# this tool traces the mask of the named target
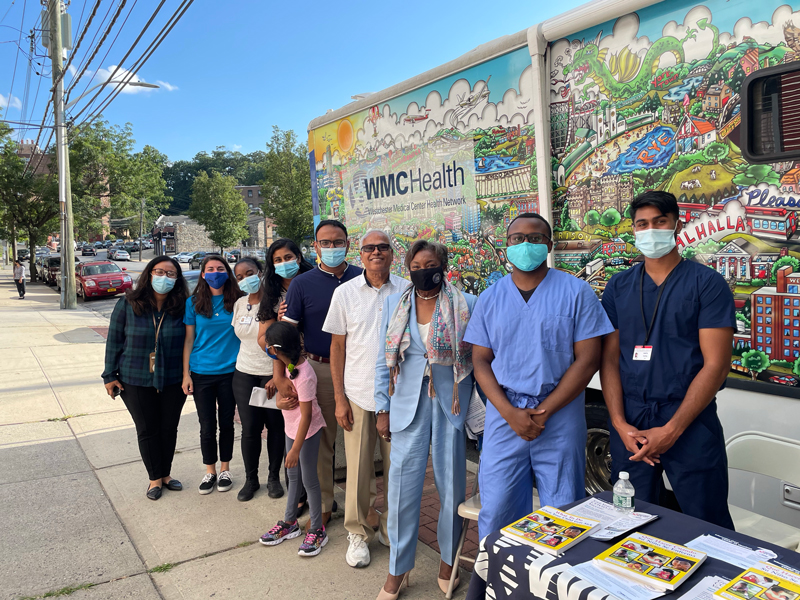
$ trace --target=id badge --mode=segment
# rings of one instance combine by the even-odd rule
[[[149,372],[154,374],[156,353],[152,351],[149,355]]]
[[[253,317],[251,316],[242,316],[244,317],[240,317],[239,323],[242,325],[250,325],[252,322]]]
[[[633,361],[650,361],[651,359],[653,346],[635,346],[633,356]]]

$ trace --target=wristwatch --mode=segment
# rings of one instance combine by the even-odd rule
[[[389,411],[387,410],[380,410],[376,412],[376,415],[385,414],[389,414]]]

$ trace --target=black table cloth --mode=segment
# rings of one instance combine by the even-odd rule
[[[567,551],[563,556],[555,557],[504,536],[498,531],[490,534],[480,542],[480,547],[466,600],[533,600],[605,600],[610,595],[571,574],[561,575],[570,567],[589,561],[623,538],[619,537],[609,542],[587,539]],[[636,511],[660,515],[657,519],[636,530],[674,543],[684,544],[701,535],[716,533],[749,546],[769,549],[776,553],[779,561],[800,569],[800,554],[656,505],[636,500]],[[674,592],[668,595],[675,600],[706,576],[720,576],[731,580],[743,571],[740,567],[709,557],[698,570]],[[602,492],[595,497],[611,502],[612,492]],[[584,500],[560,508],[566,511]]]

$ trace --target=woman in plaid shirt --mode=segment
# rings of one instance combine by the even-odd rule
[[[112,314],[106,346],[105,369],[102,378],[110,397],[121,396],[135,423],[140,452],[150,480],[147,492],[148,499],[156,500],[161,497],[163,487],[177,492],[182,489],[181,483],[169,476],[176,445],[178,423],[186,397],[182,389],[182,357],[185,335],[183,319],[188,290],[179,263],[171,257],[159,256],[149,262],[138,279],[135,287],[119,300]]]

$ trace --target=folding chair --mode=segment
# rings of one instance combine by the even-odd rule
[[[477,521],[481,508],[481,504],[479,492],[478,476],[480,467],[480,461],[475,476],[472,496],[458,506],[458,515],[463,518],[462,531],[459,539],[453,564],[452,572],[446,596],[447,599],[451,599],[455,582],[459,572],[459,567],[460,559],[475,564],[475,559],[467,557],[461,555],[463,547],[469,526],[469,521]]]

